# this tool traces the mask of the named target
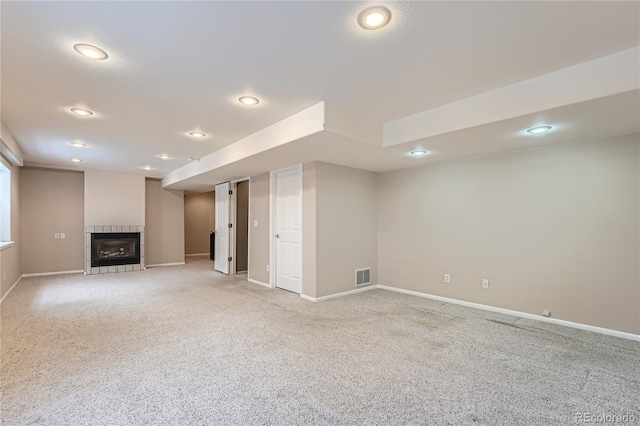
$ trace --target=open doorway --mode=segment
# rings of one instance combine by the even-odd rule
[[[235,181],[216,184],[215,207],[216,220],[215,237],[215,246],[214,269],[219,272],[226,274],[242,274],[248,272],[249,218],[249,180],[248,178]]]
[[[249,181],[246,180],[236,183],[235,198],[235,248],[235,274],[247,273],[248,269],[249,217]]]
[[[211,253],[211,234],[215,229],[215,191],[200,193],[189,191],[185,191],[184,200],[185,240],[185,255],[188,260],[199,260],[208,261],[212,260]]]

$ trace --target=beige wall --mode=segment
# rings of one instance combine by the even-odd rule
[[[376,173],[316,161],[316,274],[316,298],[355,289],[355,269],[371,267],[371,284],[377,284],[378,272],[378,228],[377,207],[378,177]]]
[[[98,170],[85,170],[85,226],[104,225],[145,225],[145,176],[138,174]]]
[[[639,221],[640,211],[639,135],[575,143],[380,174],[379,199],[379,240],[380,284],[540,315],[543,309],[549,309],[555,318],[633,333],[640,333]],[[444,273],[451,273],[452,284],[443,284]],[[490,289],[482,289],[482,278],[490,279]]]
[[[83,270],[84,228],[83,224],[84,210],[84,177],[82,172],[24,167],[22,171],[21,200],[22,224],[22,258],[24,274]],[[65,233],[65,239],[54,239],[54,233]]]
[[[11,171],[11,239],[16,242],[11,246],[0,251],[0,268],[1,272],[0,281],[0,298],[4,296],[15,283],[19,280],[23,273],[22,268],[21,206],[21,168],[17,166],[11,166],[9,162],[3,160],[3,162]]]
[[[160,180],[146,179],[146,210],[145,240],[145,257],[147,266],[163,264],[184,262],[185,248],[184,191],[163,189]]]
[[[215,193],[213,191],[203,193],[189,194],[184,197],[184,216],[185,244],[186,254],[198,254],[209,253],[210,249],[209,233],[215,230]]]
[[[236,271],[247,271],[248,265],[248,235],[249,185],[248,181],[237,182],[236,191],[236,220],[235,224],[236,230],[236,251],[235,255]]]
[[[250,178],[250,204],[249,221],[250,225],[249,262],[249,267],[248,278],[269,284],[269,273],[266,268],[269,264],[269,238],[270,206],[269,202],[270,192],[270,177],[269,172]],[[258,222],[258,226],[253,226],[256,219]]]
[[[317,168],[318,162],[310,162],[303,164],[302,172],[302,259],[302,294],[312,297],[317,297],[317,221]]]
[[[377,174],[369,172],[322,162],[303,163],[302,173],[303,245],[303,271],[302,294],[312,297],[320,297],[355,289],[355,269],[372,267],[372,284],[377,283],[377,240]],[[269,172],[251,179],[251,210],[250,215],[251,233],[249,277],[265,283],[269,283],[269,273],[265,270],[269,260],[269,204],[270,180]],[[259,222],[259,228],[253,227],[253,222],[256,218]]]

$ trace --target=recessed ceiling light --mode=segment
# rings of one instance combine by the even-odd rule
[[[173,157],[167,154],[161,154],[157,156],[159,157],[158,158],[165,160],[173,159],[171,158]]]
[[[144,170],[151,171],[149,170],[154,170],[154,168],[148,165],[143,166],[139,167]]]
[[[88,44],[84,44],[80,43],[73,46],[76,51],[81,54],[92,59],[103,60],[108,58],[108,54],[100,48]]]
[[[539,134],[544,133],[552,129],[552,127],[550,126],[540,126],[532,128],[531,128],[527,130],[528,133],[535,134]]]
[[[93,112],[85,109],[79,108],[70,108],[70,111],[77,115],[82,116],[90,116],[94,114]]]
[[[199,160],[198,158],[190,157],[189,156],[188,161],[192,162],[190,161],[193,161]]]
[[[381,28],[388,24],[391,18],[391,12],[387,8],[380,6],[375,6],[366,9],[361,12],[358,16],[358,22],[360,26],[366,29],[372,30]]]
[[[194,131],[195,132],[190,132],[189,135],[195,138],[203,138],[207,135],[205,133]]]
[[[80,162],[83,160],[76,158],[72,158],[71,161],[74,162]]]
[[[256,105],[259,103],[259,99],[255,97],[249,96],[243,96],[239,98],[239,102],[240,102],[245,105]]]
[[[84,148],[88,146],[87,145],[83,143],[79,142],[73,142],[69,145],[80,148]]]
[[[424,150],[415,150],[410,152],[411,155],[416,157],[420,157],[424,156],[428,154],[428,151]]]

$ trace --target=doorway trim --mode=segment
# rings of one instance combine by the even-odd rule
[[[270,185],[269,208],[269,213],[270,217],[269,224],[269,284],[271,288],[277,288],[276,263],[276,239],[275,237],[276,221],[275,213],[276,215],[276,175],[280,172],[295,170],[299,170],[301,181],[301,198],[304,186],[302,181],[303,175],[303,164],[298,164],[298,165],[287,167],[281,169],[270,171]],[[301,273],[302,283],[304,283],[304,271],[301,267]],[[304,235],[302,235],[302,250],[304,251]],[[303,213],[302,208],[300,210],[301,222],[302,224]],[[302,295],[302,288],[300,293]]]
[[[231,219],[230,214],[230,206],[231,200],[229,194],[225,193],[231,188],[230,182],[224,182],[216,185],[215,194],[215,231],[216,229],[215,244],[214,269],[224,274],[231,275],[230,261],[224,258],[229,256],[231,233],[228,227]],[[226,242],[223,242],[223,233],[226,238]],[[221,265],[226,264],[224,268]],[[220,203],[218,201],[225,201]],[[220,204],[224,204],[222,207]]]

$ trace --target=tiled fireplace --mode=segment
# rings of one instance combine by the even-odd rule
[[[85,273],[89,275],[138,271],[145,268],[144,226],[109,226],[86,226],[85,231]]]

